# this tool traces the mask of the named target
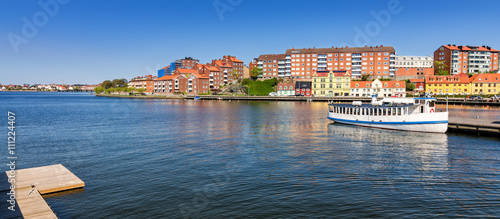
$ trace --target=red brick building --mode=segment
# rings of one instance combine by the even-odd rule
[[[158,78],[156,77],[158,76],[149,75],[148,75],[141,77],[142,76],[137,76],[137,77],[130,80],[128,84],[129,87],[133,87],[137,89],[141,88],[145,89],[145,92],[148,93],[153,93],[154,91],[153,81]]]
[[[243,79],[243,69],[244,65],[243,61],[240,60],[233,56],[227,55],[229,56],[223,56],[223,57],[222,61],[227,63],[233,67],[232,71],[230,72],[234,75],[233,80]]]
[[[381,45],[373,47],[346,47],[316,48],[290,49],[286,50],[285,72],[285,76],[289,75],[293,78],[299,78],[302,80],[311,80],[314,71],[335,70],[345,70],[350,71],[353,78],[361,78],[361,75],[368,74],[373,78],[392,78],[395,74],[395,52],[394,48]]]
[[[257,67],[261,68],[262,70],[262,78],[268,79],[273,78],[282,78],[288,76],[289,78],[290,74],[285,74],[286,62],[286,55],[284,54],[268,54],[266,55],[260,55],[257,61]]]
[[[180,62],[181,64],[180,68],[184,68],[189,69],[193,68],[195,65],[199,63],[199,60],[195,59],[194,59],[191,57],[185,57],[184,59],[176,60],[176,62]]]
[[[294,96],[295,94],[295,83],[278,83],[277,86],[277,95],[280,96]]]
[[[200,75],[208,76],[209,78],[209,87],[212,92],[216,92],[220,90],[220,86],[224,84],[224,78],[219,68],[212,66],[208,63],[206,64],[197,64],[193,69],[197,71]]]
[[[250,71],[255,67],[258,67],[258,58],[255,58],[251,61],[250,62],[248,67]]]
[[[498,71],[498,54],[499,50],[495,50],[488,46],[458,46],[449,44],[447,45],[443,45],[434,52],[434,61],[444,64],[445,65],[435,66],[435,72],[442,70],[454,75],[464,73],[481,73],[491,71]]]
[[[312,95],[312,82],[310,81],[296,81],[295,84],[295,95],[298,96],[308,96],[308,97]]]
[[[174,75],[167,75],[157,79],[154,82],[154,93],[159,94],[168,94],[183,93],[188,94],[197,95],[201,93],[208,93],[210,88],[209,87],[209,76],[199,74],[197,70],[191,69],[185,69],[181,68],[174,71]]]
[[[418,79],[416,78],[423,79],[426,77],[424,76],[429,76],[434,75],[434,68],[397,68],[395,74],[395,80]]]
[[[231,83],[233,83],[233,73],[232,75],[233,70],[233,66],[226,62],[222,60],[212,60],[211,66],[218,68],[220,72],[220,76],[222,79],[222,84],[225,85]]]

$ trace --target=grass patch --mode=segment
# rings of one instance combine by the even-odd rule
[[[242,81],[242,85],[244,85],[247,89],[249,95],[263,96],[267,96],[268,94],[272,92],[276,92],[277,78],[272,78],[274,79],[270,79],[262,81],[253,81],[249,79],[245,79]]]

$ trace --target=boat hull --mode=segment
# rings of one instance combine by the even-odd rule
[[[408,120],[401,120],[383,121],[378,119],[376,120],[362,120],[351,118],[342,118],[336,117],[333,113],[329,113],[328,118],[332,120],[337,123],[347,124],[352,125],[385,129],[398,130],[419,132],[440,133],[445,133],[448,128],[448,115],[447,111],[442,117],[444,119],[424,120],[419,119],[414,121]]]

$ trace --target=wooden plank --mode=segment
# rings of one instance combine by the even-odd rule
[[[60,164],[54,165],[16,170],[15,182],[14,184],[17,204],[24,218],[57,218],[53,211],[45,201],[41,195],[55,192],[84,187],[84,182],[62,165]],[[36,187],[31,188],[31,184]]]
[[[60,164],[53,165],[33,168],[17,170],[16,173],[16,181],[14,185],[18,188],[22,188],[29,187],[33,184],[35,185],[37,190],[42,194],[44,194],[78,188],[84,187],[84,182],[62,165]]]
[[[16,201],[21,211],[24,218],[57,218],[51,209],[45,201],[39,192],[35,190],[30,193],[32,189],[28,187],[29,188],[22,188],[16,189]]]

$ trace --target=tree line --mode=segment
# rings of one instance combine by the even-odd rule
[[[129,93],[141,93],[145,92],[145,88],[140,88],[128,87],[128,82],[127,80],[122,78],[123,79],[106,80],[101,83],[98,87],[94,88],[94,90],[96,94],[105,93],[109,94],[112,93],[120,93],[124,92]]]

